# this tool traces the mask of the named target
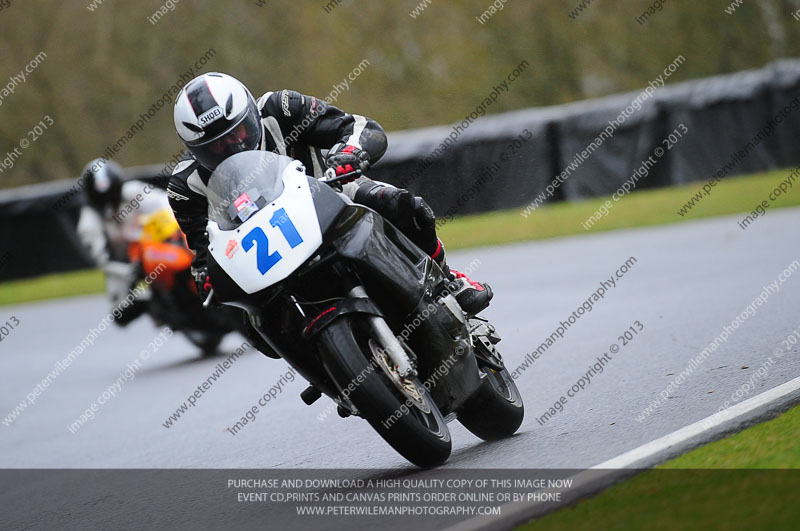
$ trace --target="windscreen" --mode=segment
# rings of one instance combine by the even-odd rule
[[[209,179],[208,186],[209,218],[217,223],[222,230],[230,230],[237,227],[280,195],[283,191],[282,173],[291,162],[292,158],[263,151],[247,151],[233,155],[220,164]]]

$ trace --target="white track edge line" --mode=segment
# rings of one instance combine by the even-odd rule
[[[597,474],[589,471],[616,470],[631,468],[637,462],[650,458],[661,452],[739,417],[786,396],[800,389],[800,376],[720,412],[715,413],[694,423],[679,429],[667,435],[612,458],[571,477],[579,479],[573,485],[573,490],[598,478]],[[501,506],[501,516],[479,516],[461,522],[447,528],[447,531],[477,531],[486,529],[509,517],[541,504],[543,502],[513,502]]]
[[[592,469],[615,469],[628,468],[637,462],[651,457],[660,452],[710,430],[716,428],[729,421],[748,413],[795,391],[800,389],[800,377],[796,378],[722,411],[718,412],[660,438],[592,467]]]

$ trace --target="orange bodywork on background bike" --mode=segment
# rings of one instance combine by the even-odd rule
[[[143,221],[142,233],[138,241],[129,243],[128,252],[129,258],[132,263],[141,263],[145,275],[152,275],[152,286],[170,290],[174,287],[176,275],[190,268],[194,253],[189,249],[185,237],[171,211],[167,209],[162,209],[146,217]],[[194,284],[190,282],[192,290],[196,291]]]

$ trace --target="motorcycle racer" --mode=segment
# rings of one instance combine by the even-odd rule
[[[380,159],[387,149],[387,138],[381,126],[372,119],[356,114],[349,114],[317,98],[289,90],[265,93],[256,101],[244,85],[229,75],[212,72],[197,77],[188,83],[176,97],[174,119],[177,132],[189,152],[174,170],[167,191],[169,202],[192,250],[196,253],[192,269],[200,294],[206,295],[213,285],[207,271],[207,183],[216,166],[233,154],[248,150],[272,151],[299,160],[318,178],[323,177],[325,168],[333,168],[337,175],[345,175],[357,169],[365,170]],[[492,297],[491,287],[471,280],[467,276],[447,266],[444,247],[436,234],[434,213],[424,200],[405,190],[361,176],[343,185],[342,192],[353,201],[372,208],[389,221],[438,263],[450,280],[450,289],[465,312],[473,316],[487,307]]]
[[[82,180],[85,184],[86,205],[81,208],[77,229],[78,235],[96,266],[102,269],[105,275],[107,292],[111,299],[112,305],[120,309],[120,315],[114,322],[121,326],[126,325],[146,311],[148,302],[146,297],[138,296],[128,305],[120,304],[138,278],[135,264],[131,264],[128,258],[128,243],[137,240],[142,229],[138,216],[155,212],[169,206],[166,192],[140,181],[124,181],[124,171],[115,161],[96,159],[89,162],[82,172]]]

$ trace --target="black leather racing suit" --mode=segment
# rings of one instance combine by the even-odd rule
[[[359,115],[349,114],[319,99],[288,90],[265,93],[257,102],[262,118],[262,138],[259,149],[276,152],[301,161],[316,178],[321,178],[326,167],[322,152],[341,142],[358,147],[368,154],[373,165],[386,152],[387,138],[381,126],[373,120]],[[435,231],[435,220],[432,210],[423,200],[401,189],[363,177],[345,185],[342,191],[354,201],[374,209],[399,229],[424,251],[443,263],[444,253]],[[192,268],[200,269],[206,266],[208,242],[206,232],[208,206],[205,191],[211,173],[188,154],[174,169],[168,188],[169,202],[192,250],[196,253]]]

